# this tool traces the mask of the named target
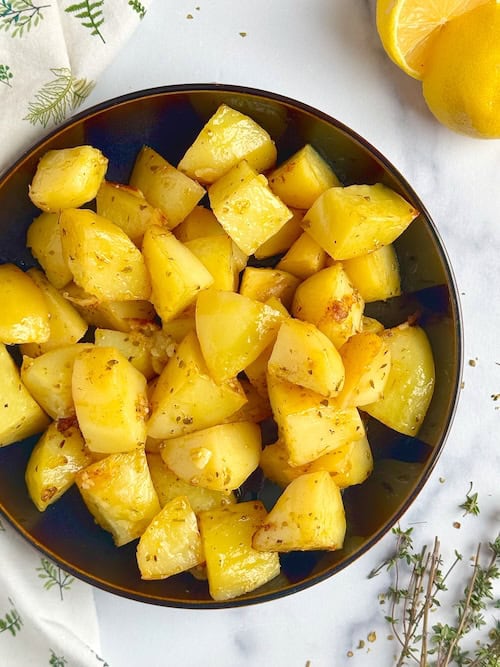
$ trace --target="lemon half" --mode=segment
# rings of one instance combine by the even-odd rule
[[[464,15],[453,20],[444,26],[429,55],[423,82],[423,94],[430,110],[441,123],[455,131],[479,138],[500,138],[500,3],[490,2]]]
[[[423,78],[427,60],[437,37],[443,28],[451,20],[492,0],[377,0],[376,11],[376,17],[377,29],[383,46],[387,54],[404,72],[419,80]]]

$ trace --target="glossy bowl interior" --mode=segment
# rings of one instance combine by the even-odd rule
[[[0,262],[13,262],[24,268],[35,263],[25,245],[26,229],[37,212],[27,197],[28,187],[40,156],[50,149],[90,144],[101,149],[109,159],[108,180],[127,182],[134,159],[142,145],[147,143],[175,165],[218,105],[224,102],[252,116],[268,130],[276,141],[280,161],[309,142],[330,162],[343,184],[384,182],[408,199],[421,213],[396,243],[402,275],[404,296],[367,306],[366,313],[379,318],[388,326],[398,324],[418,310],[421,323],[430,338],[436,365],[436,387],[431,406],[417,439],[398,434],[372,419],[366,429],[375,459],[375,470],[367,482],[344,491],[348,530],[345,546],[341,551],[293,553],[282,556],[282,574],[267,585],[243,597],[223,603],[211,601],[206,584],[185,573],[160,582],[141,581],[135,559],[136,542],[117,549],[110,536],[95,524],[74,487],[43,513],[38,512],[28,497],[23,472],[36,438],[0,448],[0,510],[24,537],[68,572],[108,591],[141,601],[169,606],[207,608],[246,605],[281,597],[320,582],[352,563],[386,533],[415,499],[439,457],[455,411],[462,368],[461,320],[456,285],[442,242],[422,202],[394,167],[373,147],[341,123],[302,103],[263,91],[214,84],[164,87],[128,95],[95,107],[76,117],[25,154],[0,180]]]

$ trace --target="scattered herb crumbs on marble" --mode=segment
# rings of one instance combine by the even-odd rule
[[[495,402],[500,400],[500,393],[496,393],[498,394],[492,394],[491,397],[494,402],[495,400]]]
[[[367,640],[371,643],[375,642],[377,638],[376,632],[375,631],[371,631],[367,636]]]
[[[192,14],[188,13],[186,16],[186,19],[192,19],[194,18]]]
[[[476,367],[477,363],[477,357],[474,359],[469,359],[469,366],[474,367]]]
[[[358,649],[363,649],[365,646],[365,641],[363,640],[359,640],[359,642],[357,648]]]
[[[457,521],[454,521],[456,522],[452,522],[454,523],[452,524],[454,528],[459,529],[461,528],[461,523]]]
[[[247,36],[247,32],[243,31],[239,32],[239,34],[241,37],[245,37]]]
[[[354,656],[354,653],[350,650],[349,650],[346,655],[350,658]]]
[[[440,477],[439,479],[439,483],[444,484],[446,480],[444,477]]]

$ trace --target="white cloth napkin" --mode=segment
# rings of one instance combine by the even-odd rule
[[[30,146],[74,113],[90,93],[97,78],[149,11],[151,0],[0,0],[0,175]],[[87,584],[72,578],[21,538],[7,523],[0,513],[0,667],[83,667],[106,666],[105,660],[99,656],[100,642],[92,588]]]
[[[0,666],[5,667],[40,667],[44,666],[67,667],[105,667],[107,663],[99,655],[100,641],[92,588],[88,585],[73,578],[32,547],[9,526],[5,520],[0,518]]]
[[[115,56],[126,40],[146,16],[153,0],[48,0],[0,0],[0,174],[27,148],[75,112],[92,90],[98,76]]]

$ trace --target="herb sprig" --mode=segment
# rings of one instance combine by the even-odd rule
[[[500,621],[493,616],[493,610],[500,608],[500,600],[495,599],[494,582],[500,579],[500,535],[486,545],[478,544],[470,566],[456,549],[450,565],[445,569],[439,538],[435,538],[432,548],[425,544],[420,550],[414,547],[413,527],[403,531],[398,525],[392,531],[396,538],[395,552],[370,573],[369,577],[375,576],[385,569],[392,572],[393,583],[380,598],[381,603],[388,603],[389,612],[385,617],[400,647],[395,666],[418,665],[422,667],[447,667],[451,665],[474,667],[500,667]],[[441,594],[448,590],[448,580],[458,566],[461,575],[466,565],[465,586],[458,600],[452,605],[454,620],[449,624],[436,619],[436,614],[441,606]],[[479,515],[479,509],[477,493],[472,494],[472,483],[461,507],[466,514]],[[465,640],[472,640],[473,649],[464,648]]]

